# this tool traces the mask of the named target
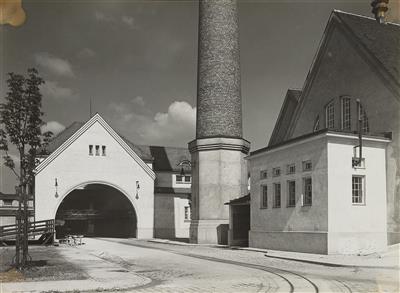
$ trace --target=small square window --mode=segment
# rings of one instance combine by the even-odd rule
[[[311,171],[312,169],[312,164],[311,160],[306,160],[308,161],[303,161],[302,164],[303,167],[303,171]]]
[[[280,176],[281,172],[280,168],[278,166],[277,168],[273,168],[273,176],[276,177]]]
[[[101,146],[97,145],[95,147],[95,152],[96,156],[99,156],[100,154],[100,147]]]
[[[268,175],[267,170],[262,170],[260,173],[260,179],[266,179]]]
[[[176,182],[179,183],[183,183],[183,177],[185,176],[180,175],[176,175]]]
[[[92,156],[93,156],[93,145],[89,145],[89,155]]]
[[[104,144],[102,147],[102,156],[106,156],[106,147]]]
[[[11,199],[3,199],[3,202],[4,206],[12,206],[13,200]]]
[[[191,181],[191,176],[186,175],[185,177],[184,175],[184,179],[185,183],[190,183]]]
[[[268,206],[268,189],[266,185],[263,185],[262,188],[261,204],[261,208],[267,208]]]
[[[288,165],[287,166],[287,174],[294,174],[296,169],[295,166],[295,164],[290,164]]]

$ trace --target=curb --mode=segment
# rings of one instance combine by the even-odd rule
[[[312,264],[330,267],[339,267],[358,268],[379,269],[399,270],[400,268],[400,267],[394,266],[366,266],[341,264],[335,263],[331,263],[315,261],[302,259],[290,258],[285,257],[273,256],[265,254],[264,256],[269,258],[285,260]]]

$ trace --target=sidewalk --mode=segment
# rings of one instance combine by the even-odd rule
[[[246,247],[236,248],[242,250],[264,252],[266,257],[278,259],[288,260],[308,263],[321,265],[335,267],[354,267],[371,268],[400,269],[400,245],[398,244],[389,247],[387,251],[382,253],[374,253],[366,255],[326,255],[303,253],[262,249]]]
[[[350,267],[371,268],[400,269],[400,244],[389,246],[387,251],[382,253],[374,253],[366,255],[326,255],[283,251],[245,247],[232,247],[232,249],[260,252],[265,253],[266,258],[271,258],[301,262],[326,266],[335,267]],[[224,247],[228,247],[225,245],[195,244],[187,243],[176,241],[161,239],[152,239],[148,242],[160,243],[183,246],[201,246]]]
[[[65,258],[69,261],[85,271],[89,278],[82,280],[63,280],[29,281],[0,283],[0,292],[62,292],[87,291],[122,290],[142,286],[151,282],[151,279],[135,274],[129,266],[124,266],[123,264],[110,261],[110,257],[99,251],[92,250],[84,245],[77,247],[48,247],[51,249],[58,249]]]

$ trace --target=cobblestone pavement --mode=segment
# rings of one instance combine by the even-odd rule
[[[127,272],[133,272],[141,276],[150,278],[151,282],[143,286],[132,288],[131,292],[399,292],[399,271],[391,269],[347,267],[329,267],[283,260],[266,258],[263,252],[235,250],[226,247],[194,245],[178,245],[163,243],[156,243],[144,240],[128,239],[87,239],[87,245],[83,249],[93,250],[89,252],[114,263],[120,264]]]

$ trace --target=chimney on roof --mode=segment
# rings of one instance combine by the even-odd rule
[[[385,13],[387,13],[389,0],[373,0],[371,3],[372,8],[373,6],[372,12],[375,16],[375,17],[379,24],[384,24],[386,21],[385,17],[386,19]]]

